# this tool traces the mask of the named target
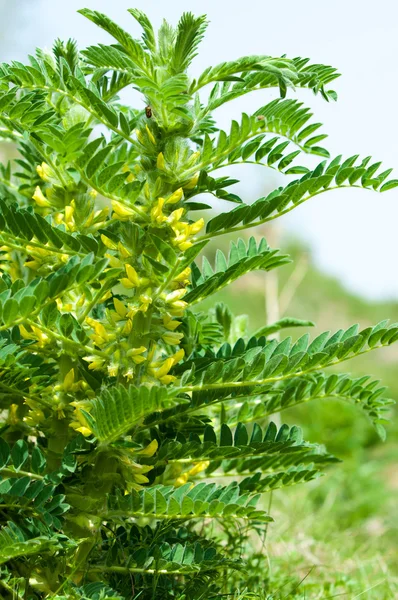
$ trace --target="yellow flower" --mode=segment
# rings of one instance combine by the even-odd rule
[[[162,335],[162,339],[168,344],[173,345],[178,345],[184,336],[182,333],[174,332],[167,332]]]
[[[163,361],[162,366],[156,370],[154,374],[156,378],[160,379],[164,376],[167,375],[174,364],[173,358],[170,357]]]
[[[203,228],[204,224],[205,223],[203,218],[202,218],[197,221],[189,226],[189,231],[191,235],[195,235],[197,233]]]
[[[110,377],[116,377],[118,373],[119,365],[116,365],[112,364],[107,367],[108,373]]]
[[[185,284],[189,284],[189,277],[191,273],[191,268],[189,267],[187,267],[176,277],[172,280],[176,282],[181,282]]]
[[[138,452],[139,455],[151,458],[156,452],[158,448],[158,443],[156,439],[155,439],[153,440],[152,440],[148,446],[147,446],[142,450]]]
[[[105,360],[100,358],[97,356],[91,356],[93,355],[84,357],[82,359],[89,363],[88,368],[90,370],[97,370],[101,369],[104,365],[105,364]]]
[[[38,174],[41,179],[48,182],[51,178],[52,172],[51,168],[44,161],[42,164],[37,166],[36,170]]]
[[[176,224],[181,218],[184,212],[184,210],[183,208],[179,208],[172,212],[167,219],[167,222],[172,226]]]
[[[140,282],[140,280],[136,271],[130,264],[126,264],[125,267],[128,279],[132,282],[134,286],[139,286]]]
[[[112,206],[114,213],[119,220],[127,220],[135,215],[134,210],[126,206],[115,200],[112,200]],[[115,219],[114,215],[113,216]]]
[[[85,401],[75,401],[70,403],[75,409],[73,415],[75,420],[70,423],[70,427],[81,433],[86,437],[91,435],[92,432],[86,419],[84,415],[80,409],[87,409],[89,404]]]
[[[44,195],[40,187],[38,185],[35,189],[34,195],[32,197],[33,200],[35,200],[36,204],[41,207],[50,207],[51,205],[50,203]]]
[[[148,308],[152,303],[152,298],[150,294],[150,290],[147,290],[147,292],[139,296],[139,301],[140,299],[141,305],[139,306],[139,310],[144,313],[147,312]]]
[[[173,316],[180,317],[183,315],[185,309],[188,305],[186,301],[181,300],[177,300],[179,301],[172,302],[174,303],[168,308],[169,314]]]
[[[95,330],[95,334],[91,335],[91,339],[92,338],[96,345],[101,346],[106,343],[110,341],[110,337],[108,333],[103,324],[87,316],[86,320],[87,324],[91,326]]]
[[[182,323],[171,319],[170,315],[164,315],[163,320],[163,324],[165,328],[171,331],[173,331]]]
[[[141,347],[129,349],[126,353],[126,356],[131,358],[136,364],[140,364],[146,361],[146,357],[140,355],[147,351],[147,347],[141,346]]]
[[[49,337],[44,333],[37,327],[31,324],[31,332],[28,331],[23,325],[19,325],[20,334],[24,339],[28,339],[35,340],[40,348],[44,347],[51,342],[50,341]]]
[[[74,231],[75,229],[74,212],[74,206],[71,202],[71,205],[67,205],[64,210],[65,214],[65,223],[70,231]]]
[[[160,224],[167,220],[167,217],[163,214],[163,210],[162,210],[165,203],[165,202],[164,198],[159,197],[157,201],[157,203],[151,210],[151,216],[152,220],[159,224]]]

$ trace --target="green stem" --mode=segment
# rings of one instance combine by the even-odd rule
[[[212,390],[230,388],[232,389],[244,387],[250,387],[287,380],[305,375],[312,372],[319,370],[320,367],[325,368],[336,365],[356,357],[368,353],[376,348],[369,348],[357,353],[353,356],[345,357],[332,362],[326,365],[317,365],[311,368],[293,373],[276,377],[271,377],[263,379],[249,381],[245,382],[241,381],[235,382],[218,383],[203,385],[184,386],[180,388],[180,392],[190,392]]]
[[[32,479],[41,480],[42,480],[46,479],[42,476],[38,474],[30,472],[20,470],[16,471],[11,468],[3,467],[4,468],[0,468],[0,472],[8,475],[15,476],[22,476],[22,477],[26,476]]]

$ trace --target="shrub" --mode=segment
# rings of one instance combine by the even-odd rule
[[[296,59],[249,56],[206,69],[196,80],[186,73],[205,31],[206,18],[184,13],[175,30],[164,21],[157,38],[147,17],[137,9],[129,10],[145,32],[139,42],[104,15],[87,9],[80,12],[114,37],[111,45],[100,44],[78,52],[74,41],[56,41],[52,52],[37,51],[26,66],[18,62],[1,65],[1,137],[16,146],[19,157],[1,168],[0,232],[1,248],[1,344],[0,535],[1,584],[4,598],[169,598],[202,599],[235,593],[233,569],[245,588],[245,563],[239,548],[255,531],[264,533],[271,518],[259,503],[261,493],[316,478],[324,467],[337,460],[322,447],[303,441],[299,427],[277,426],[268,419],[286,408],[312,400],[336,396],[359,405],[380,432],[389,401],[375,380],[323,373],[325,368],[398,340],[398,327],[384,321],[375,326],[321,334],[310,342],[307,333],[292,344],[290,337],[279,342],[271,336],[285,327],[310,325],[292,318],[265,325],[249,339],[224,304],[218,304],[207,314],[196,311],[196,305],[247,272],[282,267],[290,258],[254,237],[232,241],[228,257],[218,250],[214,265],[197,259],[209,240],[227,233],[244,231],[277,218],[316,195],[346,186],[385,191],[398,185],[369,158],[333,158],[320,144],[326,138],[303,103],[284,97],[295,89],[308,87],[327,101],[337,98],[328,86],[338,75],[334,68]],[[229,189],[237,181],[216,171],[228,164],[254,163],[297,177],[249,206]],[[218,129],[212,113],[227,102],[256,90],[275,88],[281,96],[231,124],[229,133]],[[216,197],[233,208],[206,221],[193,211],[208,211],[201,194]],[[147,108],[134,109],[121,103],[118,96],[125,87],[140,91]],[[313,170],[296,163],[305,153],[322,157]],[[211,90],[206,101],[200,98],[203,87]]]

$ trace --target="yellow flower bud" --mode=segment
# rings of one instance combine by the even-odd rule
[[[138,483],[148,483],[149,481],[149,479],[145,476],[141,474],[135,473],[133,476],[134,480]]]
[[[143,346],[135,348],[133,348],[129,349],[126,354],[129,357],[135,356],[141,354],[147,350],[147,348]]]
[[[161,376],[160,380],[163,384],[167,385],[172,382],[176,380],[176,377],[171,375],[166,375],[162,377]]]
[[[106,253],[104,257],[108,258],[110,266],[114,268],[123,268],[124,265],[123,264],[121,260],[114,256],[109,254],[110,253]]]
[[[188,471],[188,475],[192,475],[190,476],[196,475],[205,470],[206,470],[210,463],[210,461],[200,461],[195,465]]]
[[[125,318],[125,317],[127,313],[128,312],[126,307],[118,298],[114,297],[113,300],[114,306],[117,313],[121,318]]]
[[[157,167],[158,169],[163,170],[165,169],[165,161],[164,156],[162,152],[160,152],[157,157]]]
[[[182,188],[178,188],[166,201],[166,204],[174,204],[180,201],[183,197],[183,190]]]
[[[63,387],[64,391],[68,391],[71,389],[74,382],[74,370],[73,368],[65,375],[63,383]]]
[[[186,289],[180,289],[172,292],[166,295],[165,301],[168,303],[171,303],[182,299],[186,293]]]
[[[147,124],[146,125],[146,130],[149,138],[151,142],[155,145],[156,145],[156,140],[153,134]]]
[[[139,286],[140,282],[138,275],[135,269],[130,264],[126,264],[125,267],[128,279],[135,286]]]
[[[184,188],[189,190],[192,189],[197,185],[199,178],[200,173],[198,171],[193,177],[192,179],[187,182],[188,183],[183,186]]]
[[[131,254],[127,248],[120,242],[118,242],[117,248],[122,258],[128,258],[132,255]]]
[[[128,335],[132,330],[132,326],[133,324],[131,319],[128,319],[125,324],[123,328],[121,333],[124,335]]]
[[[117,246],[115,242],[114,242],[109,238],[103,234],[101,234],[101,240],[104,245],[108,248],[114,250],[118,249],[117,248]]]
[[[184,349],[181,349],[177,351],[171,358],[173,358],[173,365],[175,365],[185,356],[185,352]]]
[[[140,143],[144,144],[145,140],[144,139],[142,133],[139,129],[136,129],[135,131],[137,138]]]
[[[184,473],[177,478],[175,482],[175,487],[179,487],[187,483],[188,479],[188,474],[186,473]]]

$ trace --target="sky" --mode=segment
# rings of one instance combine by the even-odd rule
[[[338,93],[338,103],[328,103],[306,90],[298,91],[298,98],[313,109],[315,121],[324,123],[323,132],[330,134],[324,144],[332,154],[373,156],[375,160],[382,160],[384,168],[394,167],[398,179],[398,117],[397,112],[398,4],[397,0],[332,0],[287,0],[280,2],[221,0],[170,0],[166,2],[159,0],[67,0],[0,0],[1,37],[0,42],[0,59],[6,61],[14,59],[22,60],[37,46],[50,48],[55,38],[75,38],[81,47],[100,42],[109,44],[110,38],[93,24],[77,13],[77,9],[85,7],[104,12],[136,36],[140,34],[138,25],[126,11],[131,5],[144,10],[156,26],[164,18],[175,23],[184,10],[200,14],[206,13],[210,21],[207,35],[192,66],[193,76],[210,65],[245,55],[260,54],[310,57],[312,62],[334,65],[343,75],[331,85]],[[338,277],[351,290],[372,299],[398,299],[398,188],[383,194],[358,189],[333,191],[314,198],[278,221],[286,236],[302,240],[312,249],[316,263],[327,272]],[[234,172],[241,180],[238,193],[246,201],[252,201],[269,191],[271,184],[282,185],[285,178],[270,173],[262,167],[247,168],[241,165]],[[240,117],[241,112],[252,112],[275,97],[276,92],[259,91],[231,103],[214,116],[222,127],[227,128],[231,119]]]

